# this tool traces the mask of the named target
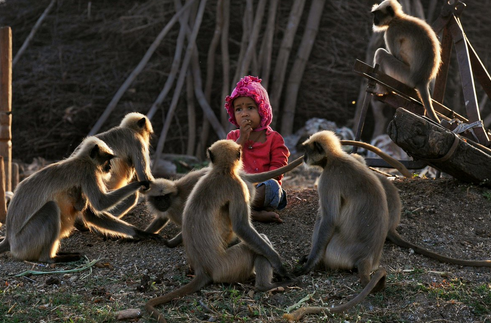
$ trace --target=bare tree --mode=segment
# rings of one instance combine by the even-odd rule
[[[258,70],[253,73],[256,75],[260,75],[262,79],[262,84],[267,90],[268,88],[271,65],[271,61],[273,48],[273,42],[274,30],[276,19],[276,15],[278,4],[278,0],[271,0],[268,10],[268,19],[266,29],[262,40],[261,47],[259,52],[259,56],[260,62]]]
[[[185,35],[186,35],[187,22],[189,18],[189,9],[179,18],[180,24],[180,30],[178,35],[174,57],[169,74],[165,83],[162,90],[155,101],[152,105],[147,114],[147,117],[151,120],[155,114],[157,110],[165,99],[172,86],[179,69],[182,53],[184,46]],[[179,1],[175,1],[176,10],[178,10],[182,7]]]
[[[264,14],[264,10],[266,2],[265,0],[260,0],[257,7],[254,21],[250,35],[247,48],[243,59],[240,64],[240,68],[238,68],[238,72],[239,78],[245,75],[249,71],[249,67],[254,55],[254,52],[258,38],[260,29],[261,27]],[[246,33],[249,31],[245,30],[242,32]]]
[[[224,0],[222,14],[223,12],[223,24],[221,42],[222,66],[222,72],[223,76],[222,85],[222,93],[221,97],[224,99],[229,94],[230,90],[229,83],[230,85],[230,79],[229,75],[230,67],[230,62],[228,46],[229,29],[230,19],[230,2]],[[222,108],[220,113],[222,126],[226,129],[229,128],[228,115],[226,111]]]
[[[253,0],[246,0],[246,8],[245,13],[243,17],[243,26],[241,43],[239,57],[237,61],[237,66],[236,71],[232,80],[231,88],[235,87],[235,85],[241,77],[240,72],[240,67],[244,58],[248,45],[249,37],[248,31],[252,28],[253,20]]]
[[[163,150],[168,131],[169,131],[172,118],[177,107],[177,105],[184,82],[185,81],[186,73],[181,72],[177,81],[176,87],[173,98],[166,117],[164,123],[155,152],[155,161],[159,160]],[[204,10],[206,4],[206,0],[202,0],[200,3],[194,27],[190,37],[188,45],[186,49],[186,53],[182,64],[181,71],[186,71],[195,49],[195,40],[197,36],[202,19]],[[158,162],[154,162],[153,169],[157,167]]]
[[[289,57],[293,42],[303,11],[305,0],[295,0],[295,1],[292,7],[288,21],[276,60],[275,69],[273,74],[271,90],[270,91],[270,99],[273,115],[278,115],[280,99],[281,95]],[[277,119],[273,118],[271,125],[275,129]]]
[[[314,0],[311,5],[304,34],[297,55],[295,62],[291,70],[287,86],[284,108],[283,109],[282,116],[281,131],[283,135],[288,135],[292,134],[295,111],[299,88],[307,62],[317,34],[325,2],[325,0]]]

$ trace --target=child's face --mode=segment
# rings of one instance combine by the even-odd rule
[[[240,128],[244,126],[249,124],[253,129],[258,128],[260,125],[261,118],[258,111],[257,105],[253,99],[249,97],[238,97],[233,101],[235,118]]]

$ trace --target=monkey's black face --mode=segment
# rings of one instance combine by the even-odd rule
[[[111,160],[106,160],[108,161],[105,161],[102,168],[104,173],[109,173],[111,170]]]
[[[322,145],[315,141],[310,141],[312,142],[305,143],[303,146],[305,150],[304,157],[304,162],[308,165],[315,166],[319,166],[323,168],[325,167],[327,158],[326,159],[326,154],[323,148],[322,149]]]
[[[373,16],[373,24],[377,26],[381,25],[380,24],[381,12],[379,11],[374,11],[372,12]]]
[[[151,203],[158,211],[163,212],[167,211],[171,205],[172,200],[171,199],[171,194],[167,194],[165,195],[149,196],[148,199],[149,203]]]
[[[376,10],[372,11],[373,17],[373,24],[376,26],[381,26],[388,25],[394,16],[395,14],[393,8],[389,6],[388,6],[382,10]]]

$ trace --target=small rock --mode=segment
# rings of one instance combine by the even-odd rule
[[[118,320],[124,320],[138,318],[142,316],[141,310],[139,309],[126,309],[128,310],[123,310],[115,313],[117,321]]]

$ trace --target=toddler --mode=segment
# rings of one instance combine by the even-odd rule
[[[248,173],[258,173],[279,168],[287,164],[290,153],[284,142],[283,137],[277,132],[273,130],[270,126],[273,117],[268,94],[261,84],[261,79],[253,76],[244,76],[237,84],[231,95],[226,97],[225,107],[230,117],[229,121],[239,129],[229,131],[227,138],[236,142],[242,146],[242,158],[244,170]],[[256,195],[252,205],[252,219],[261,222],[283,222],[274,210],[282,210],[287,204],[286,193],[281,186],[283,176],[260,183],[256,187]]]

